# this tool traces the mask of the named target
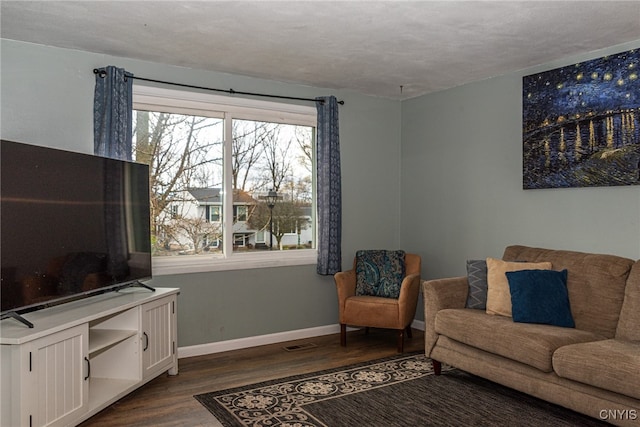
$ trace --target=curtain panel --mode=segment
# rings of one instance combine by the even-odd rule
[[[132,88],[133,74],[127,72],[123,69],[112,66],[99,69],[96,75],[96,80],[94,96],[94,154],[115,159],[132,161]],[[105,221],[109,229],[125,230],[124,220],[118,207],[124,199],[123,188],[116,183],[123,182],[123,169],[116,166],[111,168],[107,165],[103,173],[113,179],[106,180],[107,184],[104,189],[104,197],[107,202],[105,209]],[[108,254],[108,270],[111,276],[115,278],[127,277],[128,273],[128,266],[126,256],[128,252],[127,243],[127,236],[108,234],[106,243]]]
[[[132,157],[132,100],[133,74],[127,72],[123,69],[112,66],[108,66],[99,69],[95,76],[96,82],[94,96],[94,154],[102,156],[131,161]]]
[[[341,270],[341,227],[342,223],[341,200],[341,174],[340,163],[338,105],[337,99],[333,96],[316,98],[316,103],[318,115],[317,124],[317,196],[318,218],[318,250],[317,273],[323,275],[333,275]]]

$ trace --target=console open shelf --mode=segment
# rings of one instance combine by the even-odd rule
[[[104,329],[89,329],[89,357],[93,356],[96,353],[138,334],[138,330],[126,330]]]

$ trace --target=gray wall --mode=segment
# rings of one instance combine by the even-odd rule
[[[205,86],[305,97],[333,94],[347,103],[340,108],[341,154],[343,182],[343,267],[350,267],[355,250],[362,248],[399,248],[423,255],[423,276],[429,278],[465,274],[465,259],[500,256],[506,244],[520,244],[611,253],[640,259],[640,187],[522,190],[521,89],[522,76],[640,46],[638,41],[409,100],[402,103],[348,92],[294,85],[4,40],[1,41],[1,138],[92,153],[93,68],[108,65],[121,66],[139,76]],[[189,274],[155,277],[155,286],[180,286],[179,346],[186,346],[328,325],[338,323],[334,280],[315,274],[315,265],[238,271]],[[423,319],[421,303],[416,317]]]
[[[400,196],[399,187],[400,153],[400,102],[364,96],[350,92],[300,86],[115,57],[5,40],[1,40],[1,138],[88,153],[93,151],[93,130],[92,113],[94,82],[93,68],[109,65],[123,67],[138,76],[217,88],[303,97],[333,95],[346,102],[340,109],[341,155],[343,186],[343,265],[350,266],[356,249],[371,247],[398,247],[400,243],[399,224]],[[154,278],[153,285],[180,287],[178,327],[179,347],[288,331],[337,324],[337,300],[333,278],[315,274],[315,265],[164,276]]]
[[[473,83],[402,102],[402,180],[401,239],[405,250],[415,250],[424,257],[423,275],[428,278],[466,275],[465,260],[501,256],[505,246],[512,244],[616,254],[636,259],[640,258],[640,186],[597,188],[522,190],[522,77],[528,75],[638,47],[640,40],[584,55],[567,58],[553,63]]]

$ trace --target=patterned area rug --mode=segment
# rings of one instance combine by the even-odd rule
[[[194,396],[201,403],[226,427],[252,426],[257,427],[335,427],[340,426],[397,427],[422,425],[427,426],[508,426],[537,427],[541,425],[566,426],[601,426],[606,424],[599,421],[443,365],[443,374],[437,377],[433,375],[431,363],[421,352],[401,355],[356,365]]]

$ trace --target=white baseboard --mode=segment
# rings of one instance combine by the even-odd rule
[[[340,333],[340,326],[336,324],[310,328],[283,332],[250,337],[196,345],[178,348],[178,358],[183,358],[197,356],[247,348],[258,346],[314,337]],[[416,329],[424,330],[424,321],[413,320],[412,327]],[[348,328],[348,330],[355,330],[356,328]]]
[[[424,321],[416,320],[414,319],[411,326],[413,327],[411,328],[417,329],[423,331],[425,330],[425,323]]]
[[[326,335],[334,334],[340,332],[340,326],[338,324],[297,330],[271,334],[250,337],[223,341],[178,348],[178,358],[189,357],[222,352],[288,341]]]

